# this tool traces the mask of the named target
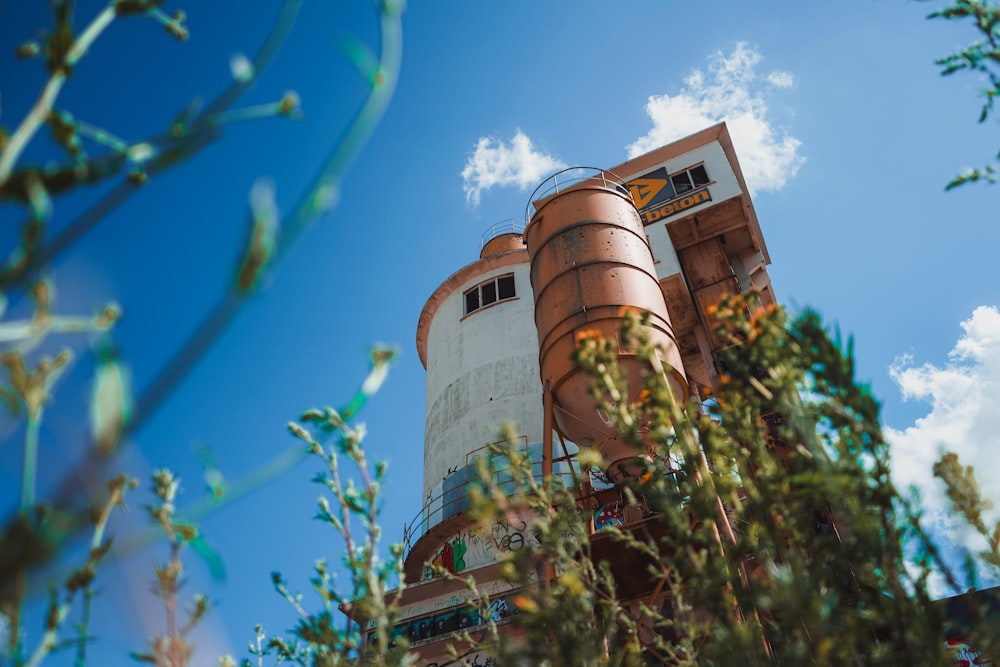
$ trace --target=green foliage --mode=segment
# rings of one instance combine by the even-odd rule
[[[82,595],[83,621],[78,627],[79,634],[77,656],[78,664],[84,665],[90,604],[94,594],[93,584],[99,564],[104,560],[112,546],[111,540],[104,537],[112,511],[116,508],[124,508],[125,493],[137,485],[122,474],[107,484],[107,496],[95,506],[89,517],[92,528],[89,551],[83,564],[73,569],[61,583],[62,595],[56,588],[52,589],[42,638],[31,653],[27,653],[22,641],[19,623],[25,583],[25,564],[41,562],[49,558],[57,551],[58,535],[64,533],[70,520],[65,514],[45,507],[36,507],[29,513],[21,513],[16,520],[6,527],[0,539],[0,571],[5,575],[0,581],[0,612],[10,620],[11,634],[9,641],[13,665],[36,667],[57,647],[62,627],[78,597]]]
[[[487,526],[516,514],[533,516],[531,528],[538,547],[510,551],[500,571],[504,579],[520,591],[512,600],[518,611],[518,626],[530,629],[523,643],[513,644],[501,640],[493,622],[490,627],[494,649],[500,664],[541,664],[590,666],[600,664],[605,653],[604,640],[617,634],[618,603],[615,597],[615,586],[606,563],[595,562],[591,557],[589,537],[577,509],[574,491],[561,485],[559,477],[539,480],[533,475],[531,461],[516,446],[512,437],[508,437],[504,445],[492,447],[504,462],[504,470],[511,474],[512,482],[501,486],[495,473],[496,458],[481,459],[479,474],[484,487],[481,492],[473,491],[471,515]],[[489,605],[489,597],[474,591],[474,597],[483,608]],[[520,493],[509,495],[508,488],[520,489]]]
[[[45,620],[45,637],[32,653],[24,644],[24,601],[36,594],[42,568],[66,569],[69,547],[93,526],[95,536],[103,536],[111,508],[120,504],[122,491],[116,486],[105,512],[102,497],[86,489],[112,477],[124,489],[124,478],[114,476],[120,444],[144,424],[212,346],[271,269],[282,259],[309,224],[331,209],[341,179],[380,120],[393,94],[401,59],[401,2],[376,4],[380,51],[375,55],[356,39],[347,54],[369,84],[367,96],[325,161],[300,194],[297,206],[280,220],[270,188],[259,185],[251,195],[247,240],[231,281],[221,286],[218,302],[169,357],[152,381],[132,397],[127,362],[119,358],[111,336],[121,311],[114,303],[92,318],[63,314],[55,308],[49,283],[44,278],[50,264],[144,184],[213,143],[230,123],[273,117],[298,118],[301,102],[293,90],[271,103],[233,109],[275,57],[295,21],[301,0],[283,0],[272,30],[253,59],[246,59],[230,86],[209,102],[192,101],[162,131],[143,138],[124,138],[110,130],[94,126],[58,105],[60,95],[81,60],[112,23],[131,17],[156,21],[176,40],[189,38],[184,11],[163,12],[164,0],[110,0],[84,23],[75,21],[73,0],[52,0],[52,26],[15,48],[19,58],[44,57],[46,74],[35,103],[13,128],[0,128],[0,204],[21,206],[25,211],[18,244],[0,263],[0,316],[4,315],[10,294],[35,302],[35,313],[29,320],[0,322],[0,399],[15,417],[25,421],[20,502],[0,527],[0,660],[19,666],[40,664],[56,647],[71,610],[79,612],[76,665],[85,665],[96,565],[109,554],[110,544],[97,539],[85,564],[57,582],[66,592],[53,595]],[[165,633],[150,640],[150,651],[135,655],[141,661],[174,667],[189,664],[194,651],[186,636],[208,610],[207,599],[197,596],[186,622],[177,623],[177,600],[182,575],[181,552],[189,546],[217,573],[222,563],[195,528],[197,520],[255,490],[309,455],[297,447],[268,461],[243,478],[227,484],[211,459],[206,463],[207,496],[183,509],[175,504],[176,480],[164,470],[153,481],[159,501],[150,511],[156,526],[115,544],[113,556],[141,549],[165,534],[171,551],[168,563],[155,567],[154,592],[165,601],[168,621]],[[81,443],[86,459],[73,469],[61,470],[55,498],[38,498],[39,433],[57,381],[72,359],[68,350],[42,357],[38,350],[51,334],[92,334],[96,370],[91,397],[91,442]],[[108,180],[116,186],[91,208],[49,235],[55,199],[80,187]],[[342,414],[345,420],[359,411],[384,381],[394,350],[375,350],[372,372]],[[29,144],[46,134],[62,155],[61,160],[38,165],[22,159]]]
[[[209,611],[209,603],[204,595],[196,595],[185,623],[179,627],[177,620],[177,599],[183,584],[183,564],[181,557],[183,549],[199,538],[196,526],[176,521],[176,503],[180,482],[169,470],[158,470],[153,473],[153,491],[160,502],[146,508],[150,517],[163,532],[169,546],[170,558],[167,563],[154,566],[153,594],[163,600],[166,613],[166,632],[149,640],[150,651],[146,653],[133,653],[132,657],[137,661],[152,664],[158,667],[188,667],[194,651],[194,645],[186,638]]]
[[[945,483],[948,497],[954,510],[964,518],[967,524],[975,529],[985,540],[988,548],[978,554],[981,559],[996,567],[1000,567],[1000,521],[992,529],[987,525],[984,513],[993,508],[991,502],[982,499],[972,466],[962,466],[956,454],[947,452],[934,464],[934,475]]]
[[[500,664],[565,665],[757,665],[790,664],[856,665],[947,664],[944,613],[927,595],[927,579],[944,568],[910,503],[895,490],[889,475],[889,448],[881,433],[877,401],[854,378],[852,347],[829,337],[816,314],[807,313],[789,323],[782,309],[754,310],[752,297],[730,299],[715,312],[731,345],[721,355],[726,371],[710,409],[677,403],[663,374],[647,373],[640,401],[624,401],[628,383],[617,365],[618,340],[631,341],[652,366],[656,354],[635,319],[628,321],[615,342],[590,338],[580,341],[577,360],[595,379],[595,394],[620,436],[635,444],[637,453],[656,452],[645,473],[625,487],[625,498],[646,520],[591,533],[585,490],[563,488],[558,477],[537,482],[526,457],[513,445],[497,451],[509,462],[517,493],[511,493],[484,460],[480,472],[482,490],[473,492],[471,514],[486,526],[511,515],[531,514],[537,546],[507,553],[499,571],[516,592],[512,632],[501,632],[490,623],[490,642],[474,641],[465,633],[452,638],[454,650],[473,643],[492,652]],[[937,470],[951,488],[966,490],[952,499],[970,522],[995,539],[978,518],[983,507],[967,469],[956,469],[953,457],[946,457]],[[621,573],[595,554],[596,544],[611,539],[628,555],[612,556],[618,567],[645,570],[645,592],[624,600],[619,589]],[[919,543],[930,557],[907,563],[906,545]],[[988,652],[998,648],[990,635],[977,630],[973,641]],[[601,463],[592,451],[580,454],[581,470]],[[483,599],[469,578],[475,600]]]
[[[366,460],[362,444],[366,432],[363,425],[350,428],[339,411],[329,409],[306,411],[297,422],[289,423],[289,431],[305,443],[309,451],[323,463],[325,469],[314,478],[333,499],[332,505],[326,494],[319,497],[316,519],[334,528],[344,538],[345,552],[343,564],[350,576],[350,593],[344,596],[334,585],[332,573],[324,560],[317,561],[310,584],[322,603],[319,611],[307,612],[300,595],[291,594],[281,573],[271,573],[275,589],[298,613],[300,620],[292,632],[292,639],[276,636],[268,639],[258,627],[256,644],[251,644],[251,654],[260,659],[273,654],[278,660],[319,667],[336,667],[354,665],[383,666],[405,664],[407,642],[394,639],[390,631],[395,622],[403,586],[403,546],[398,544],[390,547],[391,559],[383,562],[378,554],[381,532],[378,517],[386,465],[381,463],[371,467]],[[336,625],[340,611],[348,611],[351,618],[374,628],[366,640],[366,629],[350,621],[341,629]],[[360,486],[340,469],[341,456],[350,462],[360,480]],[[377,352],[375,366],[380,372],[391,358]],[[324,446],[323,440],[335,439],[333,446]]]
[[[941,67],[941,74],[945,76],[964,71],[980,74],[986,78],[988,86],[981,91],[985,98],[979,119],[980,123],[986,122],[993,110],[995,101],[1000,94],[1000,6],[989,0],[955,0],[951,5],[930,14],[928,18],[951,20],[971,19],[981,39],[935,62]],[[1000,182],[1000,165],[989,164],[980,169],[967,169],[959,174],[946,185],[947,190],[970,182],[981,181],[992,183]],[[1000,164],[1000,152],[995,159]]]

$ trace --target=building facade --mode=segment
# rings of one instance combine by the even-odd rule
[[[617,486],[643,470],[642,456],[616,442],[586,391],[587,381],[569,359],[578,333],[596,331],[613,338],[624,312],[651,312],[647,331],[663,350],[662,366],[679,398],[702,395],[718,378],[717,341],[709,308],[726,295],[758,289],[764,306],[775,302],[766,268],[770,260],[728,130],[722,123],[606,170],[567,170],[548,179],[532,196],[525,222],[496,229],[485,238],[479,259],[449,276],[428,299],[417,326],[417,349],[427,372],[423,506],[406,530],[406,582],[400,619],[393,632],[407,637],[421,665],[488,665],[492,657],[474,648],[456,662],[447,656],[448,639],[458,630],[474,631],[492,620],[502,628],[516,611],[511,599],[515,592],[498,574],[504,552],[532,546],[531,516],[512,515],[492,526],[482,526],[468,517],[468,491],[477,479],[476,465],[505,424],[533,463],[533,474],[562,476],[571,483],[578,447],[597,447],[609,464],[579,504],[589,518],[594,553],[616,565],[622,553],[603,544],[597,531],[606,524],[625,525],[643,517],[623,504]],[[491,597],[489,609],[471,610],[465,585],[434,576],[434,566],[476,580],[479,590]],[[631,582],[624,574],[620,582],[626,598],[649,593],[640,577]],[[502,466],[495,473],[500,484],[505,482]]]

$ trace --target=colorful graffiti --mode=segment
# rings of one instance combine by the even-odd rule
[[[527,520],[518,517],[498,521],[488,528],[475,526],[459,533],[441,547],[429,561],[422,574],[422,581],[433,578],[434,567],[442,568],[453,574],[498,562],[504,553],[517,550],[527,546],[537,545],[538,541],[534,531]]]
[[[467,567],[464,558],[467,551],[467,547],[461,535],[455,537],[452,541],[444,544],[440,552],[431,560],[431,566],[442,568],[453,574],[463,571]]]
[[[944,613],[947,640],[945,646],[949,655],[949,664],[959,667],[968,667],[984,665],[1000,665],[1000,655],[986,655],[973,643],[974,639],[969,636],[972,628],[976,627],[985,634],[988,629],[993,630],[1000,619],[1000,586],[983,590],[976,590],[937,602]]]
[[[620,526],[624,524],[624,517],[622,504],[619,502],[613,502],[598,508],[594,515],[594,527],[596,531],[606,526]]]
[[[392,638],[405,637],[412,643],[473,627],[489,622],[499,622],[517,613],[518,609],[503,596],[490,600],[489,605],[473,607],[465,605],[432,615],[406,621],[393,627]],[[371,631],[368,637],[373,637]]]
[[[948,652],[954,661],[954,665],[958,667],[967,667],[991,665],[997,664],[990,658],[983,655],[965,642],[965,638],[961,636],[955,636],[947,639],[946,646]]]

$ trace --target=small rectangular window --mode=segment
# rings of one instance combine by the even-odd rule
[[[485,306],[496,302],[497,298],[497,288],[495,280],[484,284],[481,287],[482,301],[482,305]]]
[[[704,165],[702,164],[671,174],[669,178],[674,191],[672,197],[673,198],[679,197],[684,194],[703,187],[707,185],[711,182]]]
[[[515,284],[513,274],[507,274],[486,281],[465,292],[465,315],[497,302],[515,298]]]
[[[671,181],[677,194],[679,195],[693,189],[693,187],[688,172],[685,171],[671,176]]]
[[[479,308],[479,293],[478,289],[473,289],[465,294],[466,303],[465,304],[465,308],[466,314],[473,312]]]
[[[707,185],[710,181],[705,168],[704,165],[700,165],[689,170],[689,173],[692,179],[695,188]]]
[[[497,279],[498,291],[500,300],[509,299],[515,297],[514,276],[512,275],[506,275],[508,276],[503,276]]]

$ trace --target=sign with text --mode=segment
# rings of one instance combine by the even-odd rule
[[[652,224],[712,199],[708,189],[702,189],[683,196],[678,196],[665,166],[659,168],[626,182],[644,225]]]

